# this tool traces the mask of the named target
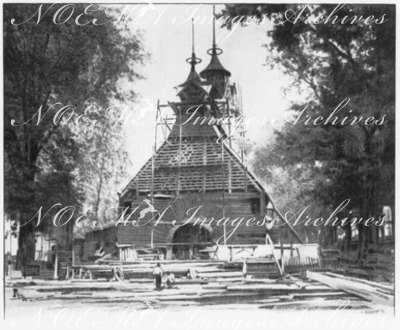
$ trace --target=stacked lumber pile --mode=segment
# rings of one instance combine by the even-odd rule
[[[111,279],[115,277],[119,279],[148,278],[152,277],[153,270],[157,263],[157,261],[148,261],[144,262],[122,262],[106,264],[92,265],[81,265],[74,267],[79,272],[78,277],[94,279],[101,278]],[[224,268],[224,262],[204,262],[198,261],[194,262],[166,261],[161,262],[163,271],[166,272],[172,272],[178,277],[187,276],[188,273],[192,274],[192,278],[199,277],[211,278],[216,277],[226,277],[243,276],[243,273],[239,272]]]
[[[254,278],[264,278],[268,277],[273,278],[277,278],[281,276],[275,260],[271,259],[260,260],[262,259],[260,258],[257,260],[246,260],[246,269],[245,271],[247,275],[249,275]]]
[[[328,286],[300,277],[288,276],[278,279],[246,279],[242,276],[240,280],[232,281],[232,278],[223,278],[219,277],[198,279],[178,278],[173,288],[155,292],[153,280],[149,279],[133,279],[120,282],[106,282],[98,280],[90,280],[76,279],[68,281],[43,281],[35,283],[27,283],[19,289],[31,301],[76,301],[82,304],[113,304],[122,304],[137,305],[150,304],[156,308],[164,308],[172,305],[179,306],[190,306],[229,305],[229,308],[242,308],[246,305],[250,308],[277,309],[314,309],[327,308],[336,309],[344,305],[348,308],[366,309],[373,308],[369,302],[354,295],[346,292],[333,289]]]
[[[329,286],[334,289],[341,290],[360,297],[375,303],[391,306],[394,306],[394,286],[392,285],[368,281],[357,278],[342,275],[329,272],[320,273],[307,271],[307,276],[308,278],[319,282]]]

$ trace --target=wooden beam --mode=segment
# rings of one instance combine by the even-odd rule
[[[267,245],[271,245],[272,247],[272,251],[274,259],[279,270],[281,276],[282,276],[284,272],[282,268],[279,263],[275,253],[274,244],[271,238],[267,233],[266,236],[266,241]],[[282,255],[281,258],[282,260]]]
[[[265,213],[265,195],[264,191],[261,191],[260,196],[260,207],[259,211],[261,218]]]
[[[53,276],[56,281],[58,278],[58,271],[59,273],[58,267],[59,253],[58,248],[58,244],[56,244],[55,253],[54,271],[54,276]]]
[[[320,282],[329,286],[335,289],[341,290],[355,295],[378,304],[388,305],[394,307],[394,296],[386,293],[377,287],[366,283],[353,281],[352,279],[348,278],[329,275],[328,273],[319,273],[307,271],[306,276],[310,279]]]
[[[343,276],[343,275],[327,272],[327,275],[350,280],[356,282],[367,284],[377,288],[386,291],[390,294],[394,295],[394,286],[392,285],[385,284],[369,281],[357,278]]]
[[[270,198],[270,201],[272,204],[275,211],[278,216],[289,228],[296,239],[300,244],[304,244],[303,240],[300,237],[296,231],[293,226],[281,213],[276,207],[272,200]]]

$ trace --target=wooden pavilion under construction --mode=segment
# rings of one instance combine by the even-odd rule
[[[264,186],[243,162],[243,152],[236,152],[233,144],[231,126],[243,114],[237,86],[229,81],[231,73],[223,67],[218,56],[223,52],[215,44],[215,22],[214,20],[212,48],[207,52],[211,57],[210,64],[198,74],[195,67],[201,60],[196,57],[194,49],[194,34],[192,38],[192,56],[186,60],[190,65],[190,71],[186,81],[178,86],[178,96],[181,102],[170,102],[166,105],[158,104],[157,115],[167,108],[172,109],[175,116],[175,123],[170,126],[166,123],[169,135],[159,148],[154,147],[153,156],[144,165],[120,194],[120,207],[129,211],[132,215],[127,223],[118,225],[117,236],[120,261],[135,260],[142,252],[157,251],[166,259],[192,259],[201,258],[202,252],[215,251],[215,246],[246,247],[265,245],[267,237],[270,242],[280,239],[277,231],[280,226],[271,226],[274,219],[276,224],[285,220],[276,208]],[[293,235],[291,242],[301,240],[289,223],[284,224]]]

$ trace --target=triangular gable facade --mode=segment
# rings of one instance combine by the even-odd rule
[[[235,152],[225,140],[227,135],[223,127],[210,119],[228,114],[239,114],[236,94],[236,86],[229,83],[230,72],[209,65],[202,73],[203,79],[195,72],[195,65],[200,62],[193,53],[189,62],[191,66],[189,77],[180,87],[178,95],[182,102],[169,103],[176,115],[176,121],[167,139],[158,149],[153,157],[147,161],[126,187],[120,196],[120,206],[131,210],[133,215],[128,223],[118,225],[118,242],[121,260],[129,260],[141,250],[156,249],[168,259],[185,259],[200,258],[205,248],[218,244],[243,245],[254,245],[265,244],[267,231],[274,241],[279,240],[278,227],[266,229],[273,218],[287,223],[283,216],[277,211],[265,188],[255,175],[249,171]],[[213,50],[211,62],[217,64],[217,54]],[[301,240],[292,227],[288,224],[296,239]],[[219,93],[212,92],[218,86]],[[224,99],[221,103],[221,94]]]

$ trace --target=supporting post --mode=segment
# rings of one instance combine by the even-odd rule
[[[12,230],[11,228],[9,233],[10,245],[10,253],[9,255],[10,259],[9,257],[10,263],[8,260],[7,262],[8,267],[9,265],[8,270],[9,271],[8,274],[11,279],[12,270],[13,266],[12,257]],[[43,252],[43,249],[42,250]]]
[[[72,247],[72,257],[71,274],[73,280],[74,278],[74,274],[75,258],[75,254],[74,243],[74,239],[72,236],[72,243],[71,241]],[[67,280],[69,277],[69,271],[67,271]]]
[[[157,135],[158,125],[159,105],[159,101],[158,99],[157,104],[156,118],[155,133],[155,138],[153,147],[152,158],[152,165],[151,184],[151,203],[153,207],[154,205],[154,177],[155,167],[155,163],[154,159],[155,157],[157,145]],[[152,222],[151,227],[151,239],[150,243],[152,249],[153,247],[153,233],[154,227]]]
[[[179,150],[178,165],[178,169],[177,188],[177,195],[179,195],[180,187],[180,178],[181,166],[182,148],[182,109],[179,109],[178,107],[179,113]]]
[[[282,240],[280,240],[280,244],[281,256],[281,264],[282,272],[284,272],[284,250]]]
[[[244,186],[245,184],[244,188],[244,191],[247,192],[248,190],[247,175],[247,166],[245,167],[244,176]],[[243,156],[242,158],[242,163],[243,161]]]
[[[271,245],[272,249],[273,256],[276,264],[279,270],[281,277],[283,274],[283,270],[280,265],[276,256],[276,255],[273,242],[269,235],[270,234],[266,234],[266,240],[267,244]]]
[[[221,168],[222,174],[221,172],[222,182],[222,204],[223,202],[222,215],[224,219],[225,217],[225,196],[224,177],[224,143],[225,142],[221,141],[221,164],[222,162]],[[226,227],[227,226],[223,225],[223,231],[224,241],[224,245],[228,244],[227,243],[226,240]]]
[[[231,124],[230,111],[228,99],[226,99],[227,112],[228,120],[228,125],[229,141],[229,145],[231,149],[232,147],[232,143],[231,128]]]
[[[207,171],[207,167],[205,166],[203,168],[203,186],[202,191],[204,195],[206,192],[206,185]],[[204,141],[203,143],[203,165],[208,165],[207,164],[207,145]]]
[[[59,256],[58,249],[58,245],[56,244],[55,254],[55,258],[54,273],[54,279],[58,279],[58,260]]]
[[[260,197],[260,216],[263,216],[265,211],[265,196],[264,191],[261,190]]]

